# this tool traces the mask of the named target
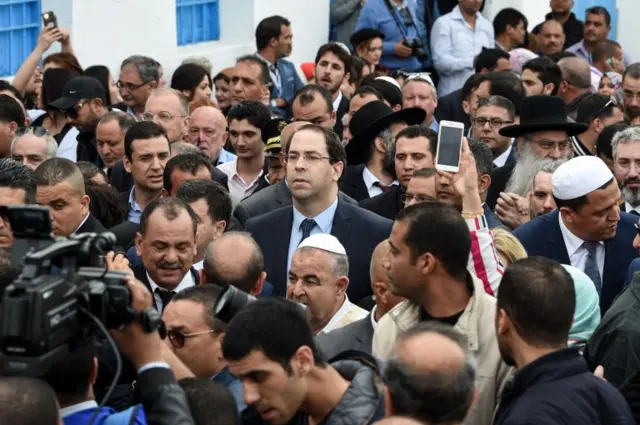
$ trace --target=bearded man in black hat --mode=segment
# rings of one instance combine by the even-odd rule
[[[420,108],[408,108],[401,111],[395,112],[382,101],[373,101],[365,105],[354,114],[349,123],[349,130],[353,136],[345,148],[349,165],[344,172],[340,187],[342,191],[359,202],[389,192],[396,191],[398,187],[394,165],[394,141],[397,134],[409,125],[419,124],[425,119],[426,113]]]
[[[570,122],[567,117],[565,105],[561,98],[554,96],[532,96],[525,99],[522,105],[520,123],[499,129],[500,135],[516,139],[517,160],[511,164],[495,170],[492,174],[492,182],[487,199],[487,204],[494,209],[502,222],[514,229],[528,218],[528,203],[525,196],[532,188],[533,181],[541,160],[548,158],[555,162],[563,162],[573,157],[573,151],[570,138],[586,131],[588,127],[580,123]]]

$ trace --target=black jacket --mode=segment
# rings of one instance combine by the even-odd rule
[[[170,369],[162,368],[151,368],[138,375],[136,385],[140,400],[144,408],[147,425],[196,425],[191,415],[188,401],[184,392],[177,382],[175,377]]]
[[[359,164],[346,167],[340,181],[340,189],[346,194],[359,202],[370,198],[368,190],[362,176],[363,171],[365,167],[365,164]]]
[[[342,138],[344,125],[343,127],[342,120],[343,116],[348,112],[349,108],[349,99],[343,95],[340,103],[338,108],[336,112],[336,122],[334,126],[334,131],[341,140]]]
[[[402,189],[399,185],[394,185],[388,190],[372,198],[363,201],[359,206],[391,220],[395,220],[397,213],[403,209],[404,205],[401,198],[403,193],[404,193]]]
[[[554,425],[603,424],[630,425],[635,424],[630,409],[622,396],[611,384],[600,378],[593,375],[588,369],[586,363],[577,350],[571,348],[554,352],[538,359],[518,371],[511,382],[506,385],[501,396],[501,401],[495,416],[494,425]]]
[[[563,25],[563,27],[566,38],[564,46],[564,50],[579,42],[583,39],[584,35],[584,23],[576,18],[575,14],[571,13],[568,20]],[[540,32],[542,26],[542,22],[533,29],[532,33],[536,35]],[[548,13],[544,19],[548,20],[554,19],[552,13]]]
[[[153,291],[152,291],[150,283],[148,279],[146,271],[143,265],[141,264],[132,267],[135,278],[145,285],[145,286],[153,296]],[[189,270],[192,275],[194,286],[199,286],[199,274],[193,267]],[[154,308],[158,309],[157,308],[154,298]]]
[[[133,245],[135,241],[135,236],[139,229],[139,224],[135,223],[125,220],[119,224],[110,228],[109,231],[113,233],[116,237],[116,243],[119,248],[125,251]]]
[[[461,122],[464,123],[465,129],[465,135],[469,130],[471,123],[469,117],[465,112],[462,105],[463,100],[462,89],[459,89],[444,96],[438,99],[438,105],[435,111],[435,119],[439,122],[444,120]]]
[[[90,214],[86,220],[79,228],[75,233],[77,234],[86,233],[100,233],[108,231],[94,216]]]

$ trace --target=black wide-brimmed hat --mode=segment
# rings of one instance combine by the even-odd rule
[[[519,125],[513,125],[502,128],[499,132],[501,136],[516,138],[529,133],[558,130],[567,132],[569,137],[578,135],[586,131],[589,127],[585,124],[573,122],[567,117],[565,104],[561,97],[553,96],[536,95],[527,98],[523,101],[522,105]]]
[[[369,28],[364,28],[352,34],[350,41],[354,48],[354,49],[360,44],[369,40],[377,38],[385,39],[385,34],[377,29]]]
[[[352,135],[351,139],[345,148],[347,155],[347,165],[354,165],[362,163],[368,159],[365,157],[368,145],[373,142],[376,136],[385,129],[389,127],[394,123],[403,122],[409,125],[421,124],[426,117],[426,113],[423,109],[417,108],[409,108],[395,112],[387,105],[381,101],[374,101],[365,105],[354,114],[349,123],[349,130]]]

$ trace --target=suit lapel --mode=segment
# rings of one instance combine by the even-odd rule
[[[551,231],[547,235],[547,241],[551,248],[553,258],[557,259],[557,261],[563,264],[571,264],[559,223],[559,214],[558,210],[548,214],[547,220],[550,220]]]
[[[291,205],[291,193],[284,179],[278,185],[278,187],[275,198],[274,198],[277,203],[284,206]]]
[[[332,224],[331,234],[340,240],[340,241],[345,246],[350,234],[351,230],[351,226],[350,221],[352,217],[342,202],[338,200],[338,203]]]
[[[270,282],[277,288],[279,289],[278,293],[286,294],[287,269],[289,246],[291,235],[291,230],[293,222],[293,207],[283,209],[278,220],[278,238],[273,245],[273,257],[278,264],[275,268],[276,276],[268,277]]]

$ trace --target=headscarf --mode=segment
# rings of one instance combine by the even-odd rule
[[[530,60],[538,57],[538,55],[525,48],[517,48],[509,51],[510,57],[510,61],[512,66],[512,70],[519,75],[522,73],[523,68],[524,64]]]
[[[571,276],[574,283],[576,298],[576,306],[574,314],[574,321],[569,334],[569,341],[570,345],[577,343],[586,342],[591,336],[601,319],[599,303],[599,296],[592,280],[582,271],[574,267],[567,265],[562,265]]]
[[[622,104],[623,98],[622,79],[623,81],[622,75],[618,74],[620,73],[610,71],[603,74],[610,79],[615,88],[616,94],[616,99],[619,104]]]

